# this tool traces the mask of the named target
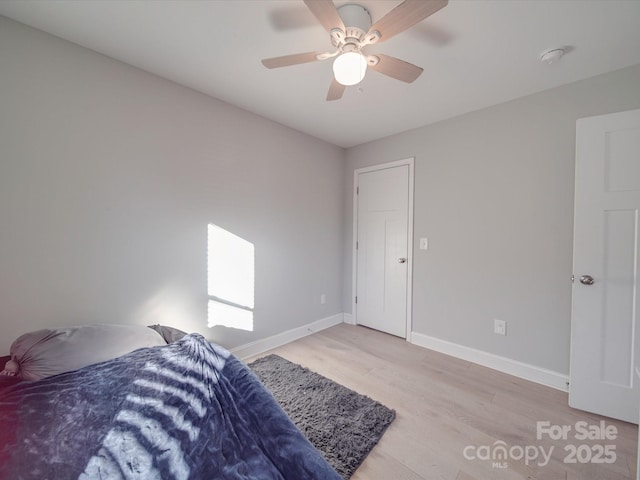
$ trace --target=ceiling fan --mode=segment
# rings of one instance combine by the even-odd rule
[[[332,0],[303,0],[306,5],[325,29],[329,32],[331,41],[336,50],[332,52],[311,52],[275,57],[262,60],[263,65],[270,69],[324,60],[335,57],[333,66],[334,76],[327,95],[327,101],[341,99],[347,86],[359,83],[364,77],[367,67],[395,79],[410,83],[417,79],[422,72],[422,68],[394,57],[382,54],[366,55],[361,50],[368,45],[385,41],[415,25],[447,5],[448,0],[405,0],[372,25],[371,16],[365,8],[356,4],[347,4],[337,8]]]

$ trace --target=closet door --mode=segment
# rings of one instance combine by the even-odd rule
[[[410,225],[412,191],[411,186],[411,174],[412,162],[406,161],[356,171],[355,228],[356,248],[355,252],[356,266],[354,310],[356,323],[405,338],[410,330],[410,274],[411,270]]]

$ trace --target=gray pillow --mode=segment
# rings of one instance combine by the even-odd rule
[[[130,325],[97,324],[53,329],[45,329],[25,334],[14,341],[10,349],[11,359],[6,365],[3,374],[16,376],[26,380],[36,380],[118,357],[140,348],[167,345],[162,336],[155,331],[144,326]]]
[[[156,331],[163,337],[167,344],[175,342],[183,338],[187,333],[181,330],[171,327],[155,324],[157,325],[150,325],[147,327]]]

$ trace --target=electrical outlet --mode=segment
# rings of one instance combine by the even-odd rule
[[[507,326],[506,325],[506,321],[495,319],[494,320],[494,333],[497,334],[506,336],[507,332],[506,331]]]
[[[320,303],[322,304],[326,304],[326,294],[321,294],[320,299]]]

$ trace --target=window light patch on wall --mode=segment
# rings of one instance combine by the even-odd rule
[[[253,327],[255,260],[254,245],[238,236],[214,224],[208,224],[208,326],[213,327],[218,325],[245,330],[252,331]]]

